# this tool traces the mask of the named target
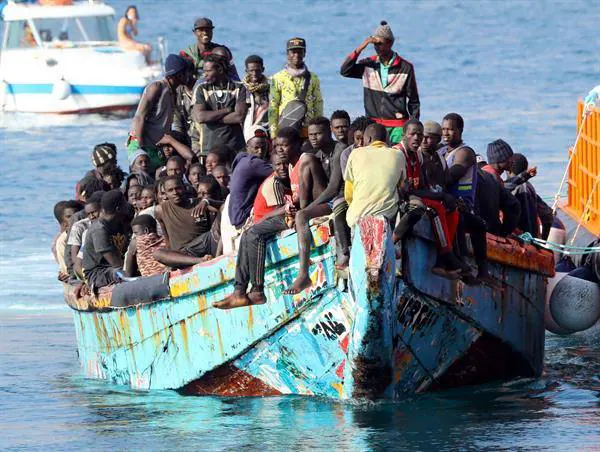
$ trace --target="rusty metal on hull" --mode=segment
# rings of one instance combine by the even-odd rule
[[[532,248],[526,251],[538,266],[522,265],[522,258],[490,264],[492,273],[504,286],[501,291],[482,286],[469,286],[439,278],[429,271],[437,256],[428,221],[423,219],[407,242],[402,267],[404,279],[397,275],[395,253],[385,218],[363,218],[355,229],[347,285],[338,284],[334,270],[335,242],[326,224],[314,227],[310,272],[313,287],[293,297],[282,293],[297,274],[298,255],[296,234],[284,233],[268,245],[265,284],[267,304],[224,311],[213,308],[211,304],[232,292],[236,258],[228,255],[183,271],[172,272],[168,280],[170,299],[117,308],[104,305],[111,295],[103,294],[103,302],[68,298],[74,314],[77,342],[85,376],[106,379],[138,389],[177,389],[186,394],[245,396],[293,394],[316,395],[338,399],[377,398],[399,398],[409,394],[518,375],[539,375],[542,370],[544,338],[543,307],[546,276],[545,255]],[[501,253],[511,253],[511,248],[504,245]],[[510,361],[510,367],[495,365]]]

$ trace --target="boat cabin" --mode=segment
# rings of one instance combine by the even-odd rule
[[[61,6],[51,6],[10,2],[2,10],[2,16],[4,23],[4,28],[2,38],[2,50],[38,48],[44,49],[118,45],[115,34],[114,9],[106,4],[91,2],[79,2]]]

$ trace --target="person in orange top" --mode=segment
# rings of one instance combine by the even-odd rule
[[[275,152],[279,157],[276,171],[280,174],[284,174],[281,165],[285,163],[289,165],[289,178],[293,199],[276,207],[265,215],[242,235],[238,252],[236,267],[235,286],[234,292],[222,301],[214,303],[213,306],[222,309],[227,309],[265,303],[266,297],[264,290],[265,252],[267,240],[271,239],[275,234],[293,226],[293,219],[299,206],[304,207],[314,199],[315,191],[324,187],[314,183],[313,172],[318,168],[322,169],[319,161],[311,154],[301,154],[302,141],[297,130],[290,128],[282,128],[278,133],[275,146]],[[251,291],[247,293],[248,284],[252,285]],[[263,205],[258,205],[260,215]]]
[[[254,224],[260,223],[264,219],[268,219],[282,207],[291,202],[292,198],[292,192],[290,187],[288,161],[286,156],[274,152],[271,157],[271,161],[274,172],[264,180],[258,191],[254,203],[253,212],[254,210],[254,216],[253,220]]]

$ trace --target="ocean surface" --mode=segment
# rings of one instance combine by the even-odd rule
[[[169,391],[143,392],[83,378],[80,374],[71,315],[64,303],[49,245],[58,227],[51,213],[55,202],[73,197],[75,183],[91,167],[90,154],[94,145],[107,140],[120,145],[119,157],[125,166],[124,144],[131,120],[96,116],[68,117],[0,114],[0,400],[0,449],[241,449],[254,450],[309,449],[330,450],[545,449],[600,450],[600,327],[565,338],[547,334],[546,370],[542,378],[500,383],[414,397],[400,403],[346,404],[300,397],[242,398],[185,397]],[[446,112],[457,111],[466,119],[464,139],[484,154],[487,142],[502,137],[540,169],[533,182],[544,196],[554,195],[566,164],[567,149],[575,137],[576,101],[600,82],[599,0],[554,2],[404,1],[301,1],[292,2],[234,2],[140,1],[140,39],[155,42],[159,35],[167,36],[172,53],[193,43],[192,24],[196,16],[210,16],[216,25],[214,41],[230,46],[240,72],[246,56],[254,52],[264,57],[268,74],[278,71],[284,62],[285,40],[297,35],[308,39],[308,66],[320,76],[327,114],[343,107],[354,117],[362,113],[361,81],[341,78],[338,71],[342,60],[385,18],[391,25],[396,36],[395,50],[415,65],[422,105],[422,119],[440,120]],[[110,1],[121,15],[129,1]]]

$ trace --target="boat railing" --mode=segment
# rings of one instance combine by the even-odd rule
[[[592,107],[590,112],[584,116],[584,104],[581,99],[578,103],[577,130],[581,130],[581,135],[574,148],[569,149],[569,156],[571,160],[567,182],[568,186],[568,200],[563,209],[593,234],[600,235],[600,109]]]

